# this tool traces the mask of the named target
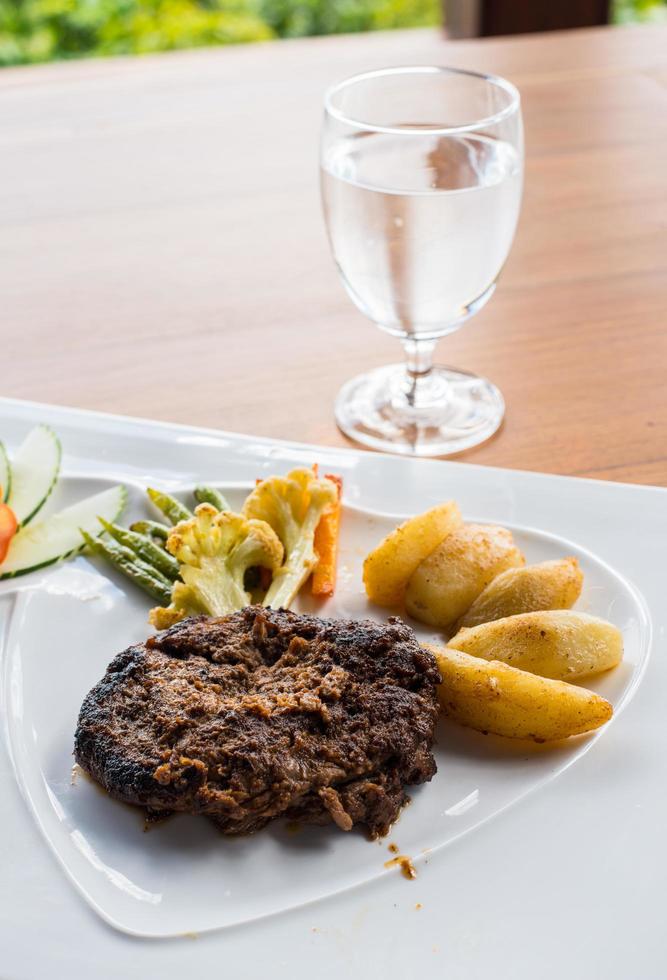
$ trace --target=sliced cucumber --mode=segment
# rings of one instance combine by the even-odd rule
[[[10,493],[12,478],[10,463],[4,445],[0,441],[0,502],[6,502]]]
[[[11,488],[7,502],[14,512],[21,527],[28,524],[45,503],[57,481],[60,467],[61,449],[59,441],[53,430],[41,424],[32,430],[19,448],[14,457],[11,469]]]
[[[23,575],[47,566],[72,555],[86,547],[81,535],[83,529],[93,537],[103,532],[98,519],[98,514],[110,522],[116,521],[124,508],[127,496],[127,492],[124,486],[119,485],[87,498],[58,513],[20,529],[12,541],[6,558],[0,567],[0,580]]]

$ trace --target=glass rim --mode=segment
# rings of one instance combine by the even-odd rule
[[[513,83],[498,75],[444,66],[426,65],[410,65],[376,69],[355,74],[330,86],[324,93],[324,106],[326,113],[338,121],[350,126],[367,131],[398,135],[421,135],[425,133],[443,136],[475,131],[480,128],[496,124],[517,112],[521,101],[519,91]],[[465,76],[485,81],[506,92],[510,97],[509,104],[492,115],[454,126],[421,126],[417,128],[407,125],[387,126],[353,118],[333,105],[333,99],[339,92],[362,81],[381,77],[404,74],[436,74]]]

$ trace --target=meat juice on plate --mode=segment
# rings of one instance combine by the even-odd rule
[[[333,145],[323,163],[322,190],[333,254],[351,296],[366,315],[392,333],[428,336],[442,334],[448,325],[464,317],[472,305],[493,285],[509,252],[518,218],[521,196],[522,170],[518,154],[509,143],[479,134],[448,135],[415,132],[409,136],[384,133],[367,133],[342,139]]]

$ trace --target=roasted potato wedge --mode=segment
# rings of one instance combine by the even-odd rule
[[[410,578],[405,595],[406,609],[414,618],[433,626],[447,630],[462,616],[485,587],[499,574],[509,568],[525,564],[523,556],[515,544],[510,531],[498,526],[466,523],[450,534],[420,563]]]
[[[462,520],[458,506],[454,501],[448,501],[408,520],[393,530],[364,560],[363,579],[368,598],[379,605],[393,607],[402,604],[406,584],[417,567],[451,532],[461,525]]]
[[[562,739],[594,730],[609,720],[613,713],[612,705],[594,692],[561,681],[543,678],[499,662],[488,662],[451,648],[428,645],[437,661],[443,680],[439,687],[439,698],[443,713],[458,723],[485,733],[544,742]]]
[[[514,667],[548,678],[568,680],[578,679],[610,669],[619,663],[623,655],[623,640],[620,630],[608,622],[584,613],[566,610],[532,612],[500,619],[471,628],[464,628],[449,641],[449,647],[489,661],[500,661]]]
[[[570,609],[578,599],[582,589],[583,575],[576,558],[570,557],[517,568],[507,569],[492,580],[475,600],[459,621],[459,627],[470,627],[506,617],[534,611],[564,609]]]

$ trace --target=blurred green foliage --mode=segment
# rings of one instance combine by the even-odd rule
[[[613,0],[613,18],[615,22],[620,24],[636,22],[667,22],[667,0]]]
[[[440,19],[440,0],[259,0],[260,15],[278,37],[289,37],[356,32],[404,27],[435,25]]]
[[[0,65],[12,65],[84,56],[141,53],[213,45],[265,40],[275,37],[292,37],[433,25],[440,21],[440,0],[0,0]],[[613,0],[613,19],[617,22],[667,20],[667,0]]]
[[[289,37],[437,24],[440,16],[440,0],[0,0],[0,65],[12,65],[91,55],[107,55],[150,52]]]

